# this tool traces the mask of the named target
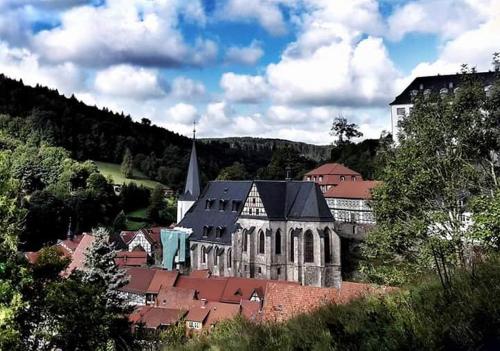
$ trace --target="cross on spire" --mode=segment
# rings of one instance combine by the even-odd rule
[[[193,140],[197,139],[196,138],[196,125],[197,123],[195,119],[193,122]]]

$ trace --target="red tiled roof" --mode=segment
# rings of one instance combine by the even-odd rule
[[[174,286],[177,279],[179,275],[178,271],[169,271],[158,269],[156,269],[153,277],[147,289],[147,293],[153,293],[157,294],[161,287],[170,287]]]
[[[191,308],[188,312],[186,316],[186,321],[204,322],[210,311],[208,304],[204,306],[198,306]]]
[[[317,168],[306,173],[306,176],[327,175],[349,175],[362,176],[357,172],[352,170],[342,164],[336,163],[326,163],[328,164],[324,164]]]
[[[177,323],[186,313],[185,311],[179,309],[159,308],[160,307],[143,306],[135,310],[129,317],[130,322],[134,324],[144,324],[145,328],[156,329],[161,326],[166,326]]]
[[[340,183],[335,187],[328,190],[324,195],[327,198],[336,198],[359,199],[364,199],[368,200],[372,198],[371,192],[373,188],[383,183],[379,181],[359,181],[349,182],[345,181]]]
[[[190,272],[189,277],[196,278],[208,278],[212,275],[211,274],[210,270],[206,269],[202,270],[195,270]]]
[[[39,252],[37,251],[35,252],[26,252],[24,253],[25,257],[30,264],[35,264],[37,261],[39,256]]]
[[[115,257],[115,261],[118,266],[142,266],[147,264],[147,253],[144,251],[131,251],[133,252],[125,251],[119,251]]]
[[[75,235],[72,239],[58,240],[58,241],[56,245],[64,247],[65,249],[70,251],[73,252],[75,251],[78,245],[82,239],[84,235],[85,234],[81,234],[79,235]]]
[[[179,276],[175,285],[177,287],[192,289],[196,290],[198,299],[205,299],[209,301],[220,301],[224,291],[228,278],[221,277],[205,278],[195,278],[187,276]]]
[[[62,276],[68,276],[75,270],[81,270],[84,268],[86,251],[93,244],[95,237],[89,234],[84,233],[81,239],[72,256],[70,264],[64,272],[62,272]]]
[[[278,284],[274,282],[269,282],[267,288],[263,308],[263,320],[281,322],[303,313],[311,312],[326,304],[332,303],[343,304],[367,294],[389,292],[395,288],[378,287],[368,284],[343,282],[340,289],[332,288],[322,288],[307,286],[299,286]]]
[[[208,327],[215,324],[221,320],[232,319],[236,317],[240,312],[241,309],[239,305],[232,304],[228,303],[216,302],[210,302],[208,303],[210,310],[210,312],[206,321],[206,326]]]
[[[246,318],[253,321],[260,321],[261,317],[261,302],[257,301],[250,301],[242,300],[240,304],[241,308],[241,314]]]
[[[229,277],[221,298],[220,302],[238,303],[242,300],[249,300],[254,292],[257,292],[260,298],[264,297],[266,286],[268,282],[272,282],[269,280],[259,279],[245,278],[233,277]],[[287,282],[283,281],[282,284],[293,284],[297,285],[298,283],[291,282]]]
[[[136,232],[130,231],[122,231],[120,234],[120,236],[125,244],[127,245],[132,241],[136,234]]]
[[[123,286],[120,290],[136,294],[146,294],[150,285],[151,281],[155,274],[155,270],[148,268],[131,267],[126,269],[127,274],[129,278],[129,281],[127,285]]]
[[[194,289],[190,289],[177,287],[162,287],[160,290],[156,299],[156,306],[164,308],[175,308],[188,310],[193,307],[200,305],[200,301],[195,299],[196,293]]]

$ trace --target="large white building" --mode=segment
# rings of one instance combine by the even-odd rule
[[[391,111],[391,130],[394,140],[398,140],[398,123],[403,117],[411,112],[414,98],[420,95],[427,96],[441,94],[453,94],[459,89],[463,78],[463,74],[454,74],[452,75],[441,75],[417,77],[390,103]],[[480,72],[475,74],[480,82],[482,82],[485,91],[488,92],[492,86],[496,76],[497,72]]]

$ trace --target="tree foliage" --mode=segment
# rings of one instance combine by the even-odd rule
[[[373,205],[378,227],[368,237],[364,252],[371,261],[365,268],[367,273],[376,280],[395,283],[407,280],[414,273],[421,272],[433,267],[446,286],[449,282],[451,274],[456,267],[463,267],[467,261],[466,252],[471,243],[470,233],[464,222],[464,216],[470,211],[469,200],[477,195],[490,194],[497,184],[497,170],[491,167],[494,162],[492,156],[499,150],[495,136],[497,129],[492,111],[499,108],[491,103],[495,96],[487,97],[481,85],[475,78],[474,72],[464,71],[460,90],[450,95],[429,96],[424,94],[418,95],[415,99],[412,113],[400,122],[399,146],[388,151],[387,163],[382,174],[383,185],[375,190]]]
[[[331,135],[336,137],[337,139],[335,142],[336,145],[339,146],[350,143],[352,138],[358,138],[364,135],[358,129],[360,128],[354,123],[349,123],[347,119],[343,116],[339,114],[334,120],[332,124],[331,131]]]

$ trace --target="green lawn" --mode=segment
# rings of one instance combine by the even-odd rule
[[[106,162],[94,161],[97,166],[102,174],[106,177],[113,177],[113,184],[119,184],[135,182],[136,184],[145,186],[152,189],[153,188],[160,183],[149,179],[142,173],[138,170],[134,170],[134,179],[127,179],[121,174],[120,169],[120,165]]]

